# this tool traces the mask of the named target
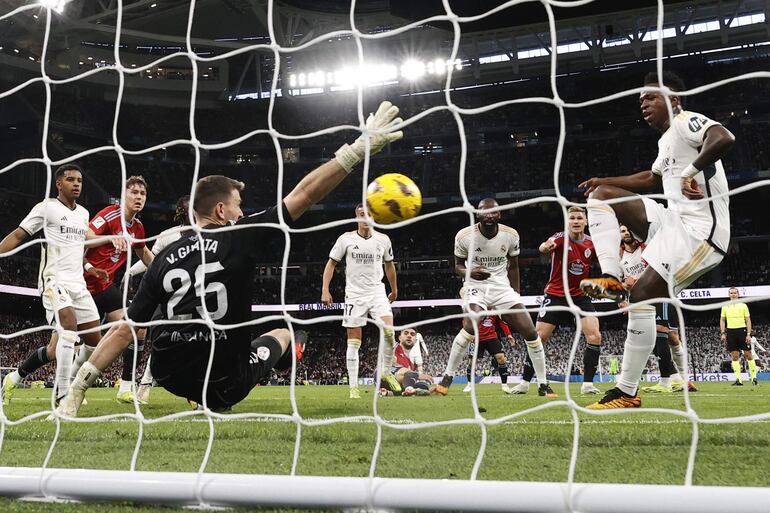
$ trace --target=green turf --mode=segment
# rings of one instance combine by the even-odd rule
[[[623,415],[599,416],[581,413],[580,444],[575,479],[580,482],[683,484],[692,434],[692,422],[678,415],[650,413],[642,409]],[[423,429],[399,429],[423,422],[470,418],[474,414],[470,397],[455,386],[448,397],[382,398],[378,404],[379,414],[394,426],[384,428],[376,472],[380,477],[469,478],[480,448],[482,428],[478,425],[454,425]],[[554,387],[561,396],[558,400],[539,398],[533,390],[526,396],[505,396],[496,385],[477,386],[478,402],[486,419],[499,419],[541,404],[556,402],[556,406],[487,426],[488,443],[479,472],[480,479],[544,481],[565,481],[567,476],[574,431],[571,412],[564,402],[563,387]],[[770,474],[758,470],[770,457],[770,420],[737,424],[700,424],[694,483],[705,485],[770,486]],[[288,474],[291,470],[297,428],[294,422],[253,420],[215,421],[212,454],[205,471],[209,472]],[[360,421],[318,426],[303,426],[297,474],[306,475],[367,476],[378,430],[373,423]],[[140,429],[136,420],[122,419],[91,423],[64,423],[49,465],[57,467],[128,469]],[[146,424],[137,461],[137,470],[196,472],[200,466],[210,434],[210,424],[199,416]],[[725,383],[706,383],[691,397],[692,408],[703,420],[770,412],[770,384],[737,388]],[[55,423],[39,419],[7,427],[0,456],[0,466],[41,466],[55,433]],[[344,416],[373,415],[371,388],[358,401],[348,400],[345,387],[298,387],[295,400],[301,417],[310,420],[336,419]],[[232,411],[236,414],[253,412],[292,415],[288,386],[259,388]],[[110,513],[128,511],[131,505],[93,506],[2,501],[0,511],[96,511]],[[50,399],[46,390],[19,390],[5,413],[12,421],[46,408]],[[89,404],[81,410],[81,417],[133,412],[133,406],[114,403],[114,390],[96,389],[88,392]],[[186,402],[156,388],[150,404],[141,410],[149,420],[189,410]],[[683,394],[643,395],[643,406],[685,410]],[[585,406],[597,398],[575,396],[576,403]]]

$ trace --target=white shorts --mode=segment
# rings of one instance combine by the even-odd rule
[[[46,319],[49,324],[53,324],[55,320],[55,312],[67,307],[72,307],[75,312],[77,325],[79,325],[94,321],[99,321],[100,317],[94,301],[87,289],[83,289],[78,291],[71,291],[64,288],[56,286],[45,289],[42,294],[42,299],[43,305],[46,311]]]
[[[651,200],[644,198],[645,208],[650,226],[647,245],[642,255],[644,260],[662,277],[672,284],[675,295],[721,262],[724,256],[694,230],[686,225],[678,214]]]
[[[522,303],[521,297],[510,285],[506,286],[492,282],[488,283],[474,282],[475,283],[466,282],[464,286],[462,295],[464,300],[464,305],[476,304],[485,309],[493,309],[504,310],[511,309],[514,305]]]
[[[362,327],[366,325],[367,315],[374,319],[379,319],[384,316],[388,316],[392,317],[392,309],[386,295],[379,294],[374,296],[351,298],[346,298],[344,306],[343,319],[342,326],[348,328]]]

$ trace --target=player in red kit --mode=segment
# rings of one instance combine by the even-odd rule
[[[514,341],[512,333],[506,323],[498,316],[486,316],[479,321],[478,328],[478,337],[479,343],[477,360],[481,358],[485,352],[494,358],[493,365],[497,370],[500,376],[502,391],[508,394],[512,393],[512,389],[507,386],[509,373],[508,364],[503,348],[502,340],[503,336],[511,345]],[[472,364],[472,360],[475,349],[473,343],[469,347],[469,357],[467,373],[468,383],[462,392],[471,392],[471,377],[473,373]]]
[[[539,252],[551,255],[551,276],[545,288],[543,301],[537,319],[536,330],[543,342],[547,341],[558,326],[574,322],[574,313],[564,310],[550,310],[555,306],[568,307],[562,272],[564,245],[568,243],[567,272],[569,292],[574,303],[584,312],[594,312],[595,310],[590,298],[586,296],[580,288],[580,282],[589,276],[591,263],[596,261],[595,250],[590,237],[585,232],[587,220],[584,208],[572,206],[568,210],[568,233],[561,232],[554,235],[540,245]],[[581,316],[581,325],[586,341],[583,359],[583,376],[584,380],[581,390],[581,394],[597,394],[601,391],[592,384],[598,366],[601,341],[598,318],[593,316]],[[513,389],[514,393],[527,393],[534,371],[528,362],[524,369],[522,382]]]
[[[127,261],[127,252],[115,250],[112,246],[104,245],[87,250],[85,254],[85,277],[87,286],[96,304],[100,316],[109,323],[123,318],[124,310],[122,291],[114,284],[115,273]],[[143,224],[136,216],[145,206],[147,194],[147,184],[142,176],[130,176],[126,182],[125,201],[123,208],[119,205],[111,205],[98,212],[91,220],[90,227],[97,235],[123,235],[123,217],[128,234],[134,239],[143,239],[145,235]],[[123,354],[123,368],[120,387],[117,394],[117,401],[125,403],[134,403],[133,374],[134,349],[133,343]],[[136,256],[149,267],[154,255],[142,240],[131,244]],[[89,346],[82,346],[72,372],[76,374],[83,362],[87,361],[94,348]]]
[[[417,368],[415,364],[408,355],[417,342],[417,332],[415,328],[407,327],[400,332],[399,337],[399,341],[394,351],[394,365],[392,368],[392,373],[401,386],[401,391],[395,393],[391,391],[389,387],[385,381],[381,382],[381,388],[380,390],[382,395],[401,395],[405,396],[428,395],[433,383],[433,379],[430,375],[417,372]]]

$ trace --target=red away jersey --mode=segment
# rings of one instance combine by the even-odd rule
[[[118,252],[110,242],[99,246],[89,248],[85,254],[86,260],[94,266],[103,269],[109,273],[109,280],[102,281],[85,272],[85,278],[89,292],[96,295],[108,288],[114,281],[115,272],[126,262],[127,252]],[[120,205],[111,205],[101,210],[91,221],[89,227],[98,235],[121,235],[123,231],[121,223],[122,210]],[[128,233],[133,237],[142,239],[146,236],[140,219],[134,218],[132,222],[127,224]],[[132,248],[145,248],[145,242],[137,242],[132,244]]]
[[[487,316],[482,319],[479,324],[479,341],[493,340],[498,338],[498,333],[496,328],[499,327],[504,332],[506,336],[510,336],[511,333],[506,323],[498,316]]]
[[[586,235],[579,241],[571,240],[563,231],[551,236],[556,245],[555,249],[551,253],[551,273],[549,281],[545,288],[544,293],[556,296],[565,297],[565,290],[562,278],[563,250],[565,240],[569,240],[568,253],[567,272],[570,295],[574,297],[584,295],[579,287],[580,281],[589,277],[591,263],[596,260],[595,250],[590,236]]]
[[[413,364],[408,354],[404,348],[400,343],[397,343],[394,354],[395,354],[396,366],[406,368],[412,371],[416,371],[417,369],[415,364]]]

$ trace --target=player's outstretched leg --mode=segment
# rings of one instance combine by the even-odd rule
[[[464,326],[456,336],[453,341],[445,372],[440,383],[431,390],[431,393],[435,395],[447,395],[457,369],[463,356],[467,350],[470,344],[476,337],[467,331]]]

